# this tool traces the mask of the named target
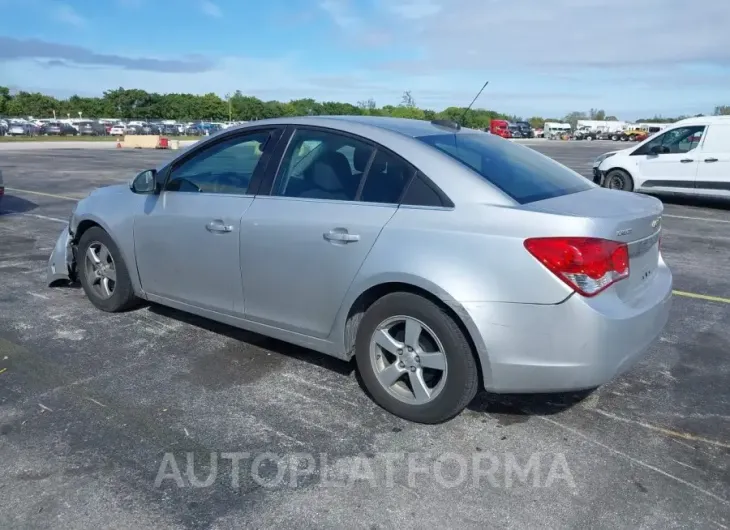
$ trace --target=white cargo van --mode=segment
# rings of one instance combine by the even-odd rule
[[[593,164],[594,181],[608,188],[628,191],[663,192],[722,197],[730,197],[730,116],[711,116],[685,119],[675,123],[637,145],[620,151],[609,152],[598,157]]]

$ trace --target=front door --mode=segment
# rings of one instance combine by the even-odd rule
[[[640,159],[638,163],[641,180],[645,182],[649,181],[653,186],[684,188],[693,188],[699,164],[699,150],[697,149],[702,137],[704,126],[687,126],[670,130],[644,145],[640,149]],[[654,148],[658,148],[658,152],[653,152]]]
[[[234,135],[227,135],[194,152],[172,167],[160,194],[151,198],[145,213],[135,218],[134,235],[138,269],[142,287],[148,294],[220,312],[242,314],[244,297],[240,268],[240,233],[241,217],[253,203],[253,195],[249,194],[250,183],[262,172],[262,153],[275,142],[269,140],[279,131],[260,130]]]

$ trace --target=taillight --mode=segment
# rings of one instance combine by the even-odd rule
[[[525,248],[560,279],[580,294],[587,297],[594,296],[620,280],[627,278],[630,274],[628,248],[625,243],[595,238],[569,237],[550,237],[548,238],[531,238],[524,241]]]

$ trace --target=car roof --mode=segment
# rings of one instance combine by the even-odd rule
[[[412,137],[428,136],[440,134],[467,133],[482,133],[472,129],[464,128],[458,129],[445,127],[426,120],[373,116],[343,115],[331,116],[309,116],[285,118],[266,119],[248,122],[234,127],[249,128],[256,125],[271,124],[281,124],[304,125],[329,127],[347,130],[349,125],[360,125],[389,131]]]
[[[725,123],[730,124],[730,116],[705,116],[701,117],[697,117],[687,118],[676,122],[671,126],[673,127],[677,125],[701,125],[712,124]]]

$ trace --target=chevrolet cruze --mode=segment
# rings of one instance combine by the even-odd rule
[[[547,392],[594,388],[612,379],[640,359],[665,326],[671,306],[672,276],[660,253],[662,203],[653,197],[604,189],[528,147],[450,123],[367,117],[302,117],[258,121],[225,130],[192,146],[161,167],[141,172],[129,185],[102,187],[80,201],[57,242],[49,262],[48,283],[77,278],[92,304],[107,312],[127,310],[144,301],[166,305],[347,360],[355,357],[362,379],[373,399],[388,411],[409,420],[427,423],[443,422],[463,410],[481,387],[493,392]]]

